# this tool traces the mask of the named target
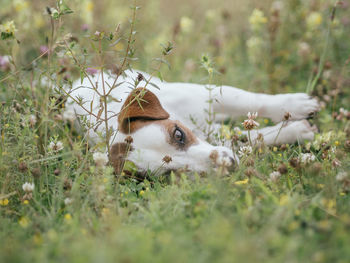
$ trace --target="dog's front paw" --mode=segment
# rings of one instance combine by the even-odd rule
[[[284,120],[287,116],[291,120],[300,120],[305,119],[311,117],[320,110],[320,106],[317,100],[304,93],[296,93],[294,94],[286,94],[276,95],[275,100],[276,98],[277,104],[279,109],[275,109],[276,111],[272,114],[271,118],[274,122],[278,122]],[[289,117],[288,115],[289,112]]]

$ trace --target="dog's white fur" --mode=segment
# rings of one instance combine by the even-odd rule
[[[203,140],[204,136],[198,127],[205,127],[206,124],[209,94],[205,85],[186,83],[173,83],[163,82],[154,77],[150,80],[160,88],[158,89],[151,85],[147,85],[147,89],[155,94],[163,107],[170,115],[169,119],[179,121],[193,131],[199,138],[197,143],[191,146],[186,150],[180,150],[168,143],[164,128],[157,124],[146,125],[132,134],[134,150],[129,153],[128,159],[132,161],[140,168],[144,170],[150,169],[154,170],[161,166],[167,169],[174,169],[186,167],[191,170],[204,171],[212,167],[213,162],[210,156],[214,151],[218,153],[215,163],[219,165],[227,166],[237,159],[230,148],[210,145]],[[213,104],[213,111],[217,113],[216,121],[220,122],[227,118],[234,118],[246,116],[248,112],[258,112],[259,116],[269,118],[278,125],[251,131],[251,138],[255,142],[260,132],[264,136],[264,141],[267,145],[300,142],[313,139],[315,130],[305,119],[312,113],[319,110],[319,106],[316,100],[303,93],[270,95],[244,91],[230,86],[219,86],[214,88],[212,92]],[[110,101],[108,107],[108,117],[120,112],[123,105],[131,90],[130,83],[134,83],[139,71],[129,71],[125,72],[126,76],[119,78],[118,83],[124,82],[111,92],[113,98],[120,100],[123,102]],[[91,101],[94,114],[98,113],[100,103],[97,93],[91,87],[90,82],[86,77],[81,85],[80,79],[74,83],[71,95],[75,98],[80,97],[84,100],[86,108],[90,109]],[[76,103],[72,99],[68,99],[67,110],[73,111],[78,115],[88,115],[85,111]],[[103,86],[101,72],[90,79],[97,85],[98,89],[102,94]],[[104,72],[105,89],[114,82],[115,76]],[[129,134],[117,132],[111,144],[123,141]],[[109,124],[114,130],[118,131],[117,115],[109,120]],[[284,116],[288,111],[291,116],[290,121],[281,128]],[[98,135],[91,129],[89,133],[89,139],[97,141]],[[172,161],[166,165],[162,160],[165,155],[171,156]],[[96,117],[88,116],[91,122],[96,123]],[[104,132],[104,125],[100,125],[97,131]],[[141,81],[138,87],[146,86],[146,81]],[[149,75],[142,72],[145,79],[149,79]]]

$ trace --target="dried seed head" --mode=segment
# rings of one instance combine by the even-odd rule
[[[250,178],[250,177],[258,175],[257,174],[257,172],[254,168],[251,167],[247,168],[247,169],[244,173],[246,176]]]
[[[31,171],[32,175],[37,178],[38,177],[42,174],[41,173],[40,168],[33,168]]]
[[[300,168],[300,163],[298,158],[294,157],[295,158],[290,159],[289,164],[290,162],[290,165],[294,168]]]
[[[277,169],[280,174],[285,174],[289,171],[288,170],[287,166],[283,163],[282,164],[281,163]]]
[[[63,185],[63,189],[66,190],[70,190],[72,187],[72,180],[68,178],[65,178]]]
[[[138,71],[138,75],[137,78],[138,82],[142,82],[140,81],[144,80],[144,76],[140,73]]]
[[[25,162],[20,162],[19,165],[19,167],[18,167],[21,172],[22,172],[26,171],[28,167],[27,166]]]
[[[162,160],[163,160],[163,162],[167,163],[167,164],[171,162],[172,160],[173,159],[169,156],[167,155],[165,156],[164,156]]]
[[[287,111],[284,115],[284,121],[288,121],[291,117],[291,114],[288,112]]]
[[[131,136],[127,136],[124,140],[125,142],[129,144],[133,143],[133,138]]]
[[[60,174],[60,170],[58,168],[54,170],[54,174],[57,176]]]

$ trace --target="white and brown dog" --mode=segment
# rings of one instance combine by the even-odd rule
[[[109,100],[107,116],[111,117],[109,123],[116,132],[111,141],[112,146],[110,159],[118,173],[121,164],[120,153],[125,151],[125,139],[129,136],[133,138],[132,149],[127,155],[127,159],[133,162],[142,170],[155,170],[161,167],[165,169],[174,169],[185,168],[195,171],[205,171],[214,166],[230,166],[239,160],[230,148],[222,146],[215,146],[206,142],[198,127],[207,125],[207,113],[209,96],[207,86],[189,83],[171,83],[163,82],[156,78],[152,78],[152,82],[160,89],[150,85],[145,88],[131,89],[130,85],[138,76],[139,72],[127,70],[119,79],[117,85],[110,94],[114,99]],[[303,93],[270,95],[247,92],[230,86],[214,87],[211,93],[213,110],[216,114],[216,121],[220,122],[227,118],[234,118],[246,116],[248,112],[258,112],[259,116],[269,118],[278,125],[251,131],[251,138],[253,142],[257,140],[259,134],[263,135],[264,141],[266,145],[300,142],[307,140],[312,140],[317,129],[310,126],[306,118],[320,109],[316,100]],[[85,78],[82,84],[79,80],[74,83],[70,96],[74,98],[80,97],[93,111],[96,116],[100,109],[100,102],[97,92],[91,86],[91,82]],[[101,74],[91,77],[92,83],[96,83],[97,90],[102,94],[103,86],[110,87],[114,81],[115,76],[105,73],[103,84]],[[88,115],[71,97],[67,104],[67,110],[79,115]],[[98,139],[97,132],[105,133],[104,126],[100,124],[96,132],[92,128],[88,131],[89,139],[93,141]],[[283,125],[282,121],[287,111],[290,115],[290,121]],[[163,156],[170,156],[172,161],[167,163],[163,161]],[[95,117],[90,115],[90,122],[94,124],[98,121]],[[142,87],[146,85],[146,81],[142,80],[138,86]],[[149,79],[149,75],[142,73],[145,79]]]

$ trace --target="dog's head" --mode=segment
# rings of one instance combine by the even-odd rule
[[[231,150],[225,147],[214,146],[196,137],[194,133],[188,128],[178,121],[170,119],[170,115],[162,106],[155,94],[148,90],[143,88],[139,88],[132,91],[125,101],[118,118],[118,126],[119,132],[117,136],[116,143],[112,146],[111,155],[111,161],[118,174],[121,170],[125,157],[136,164],[141,170],[155,170],[161,168],[167,170],[172,170],[183,168],[195,171],[205,171],[213,167],[220,167],[227,168],[233,166],[236,159]]]

